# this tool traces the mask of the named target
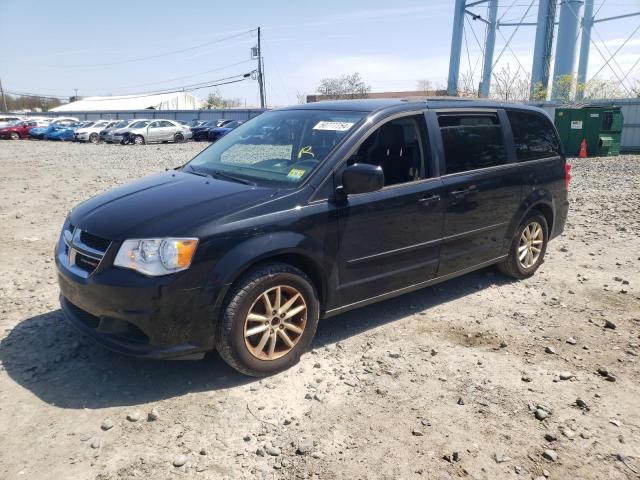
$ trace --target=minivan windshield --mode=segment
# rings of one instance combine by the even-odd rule
[[[260,184],[287,187],[294,187],[305,180],[345,135],[365,116],[366,112],[300,109],[266,112],[236,128],[204,150],[184,167],[185,172],[205,173],[214,176],[217,174],[238,177]]]

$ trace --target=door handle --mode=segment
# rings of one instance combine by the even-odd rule
[[[470,189],[461,189],[463,190],[459,190],[451,191],[450,194],[454,199],[461,199],[465,197],[470,194]]]
[[[440,195],[433,194],[429,194],[419,199],[418,202],[424,205],[426,205],[440,201],[441,198]]]

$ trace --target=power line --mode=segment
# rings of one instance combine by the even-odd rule
[[[193,91],[208,88],[229,84],[236,83],[250,79],[253,72],[246,72],[248,73],[239,74],[214,80],[189,85],[169,90],[169,89],[144,92],[128,95],[121,95],[120,98],[139,98],[163,94],[178,93],[189,91]],[[40,94],[12,91],[7,91],[7,93],[29,97],[37,97],[50,98],[67,99],[68,97],[53,95]],[[94,102],[114,100],[114,97],[102,97],[104,98],[84,99],[84,101],[96,101]]]
[[[250,59],[241,61],[201,72],[192,74],[159,81],[140,84],[135,85],[126,87],[116,87],[112,90],[125,90],[130,88],[134,88],[160,84],[174,81],[179,80],[196,77],[207,73],[211,73],[217,71],[251,62],[254,61]]]
[[[210,41],[184,48],[147,56],[113,62],[79,65],[40,65],[45,66],[60,68],[87,68],[119,65],[163,57],[201,48],[205,46],[219,43],[248,34],[249,34],[257,29],[249,30],[215,40]]]

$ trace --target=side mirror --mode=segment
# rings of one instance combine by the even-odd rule
[[[384,175],[382,167],[364,163],[355,163],[345,168],[342,175],[342,189],[344,194],[355,194],[366,193],[380,190],[384,185]]]

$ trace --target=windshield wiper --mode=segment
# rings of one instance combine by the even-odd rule
[[[246,179],[228,174],[228,173],[217,170],[216,171],[212,171],[211,176],[223,179],[234,181],[238,183],[242,183],[242,184],[255,186],[256,183]]]
[[[213,175],[210,174],[202,171],[195,170],[191,165],[186,165],[191,169],[187,171],[183,168],[182,170],[188,173],[194,174],[195,175],[209,178],[213,178]]]
[[[246,179],[234,176],[222,171],[217,170],[210,172],[212,173],[196,170],[190,165],[187,166],[191,169],[186,172],[196,175],[204,177],[221,179],[230,180],[239,183],[255,186],[256,183]]]

